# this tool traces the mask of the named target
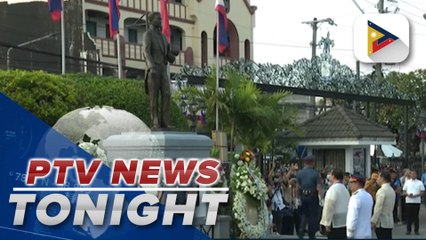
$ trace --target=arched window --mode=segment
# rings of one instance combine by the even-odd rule
[[[183,31],[179,28],[174,26],[170,26],[171,34],[171,49],[176,50],[182,51],[183,49]]]
[[[228,46],[223,53],[220,54],[220,56],[227,57],[231,59],[232,60],[236,60],[240,58],[239,53],[239,38],[237,29],[233,23],[233,22],[228,19],[228,40],[229,44]],[[214,39],[214,43],[213,50],[215,57],[216,55],[216,41],[217,43],[216,26],[213,33]]]
[[[131,43],[142,44],[143,40],[143,37],[146,31],[146,24],[144,20],[135,18],[126,18],[124,21],[124,27],[125,29],[124,34],[126,41]]]
[[[101,12],[93,10],[87,10],[86,13],[86,30],[90,35],[92,37],[110,38],[108,20],[104,20],[109,18],[107,13]]]
[[[193,65],[193,51],[191,47],[187,47],[187,49],[185,51],[185,55],[184,55],[185,57],[184,62],[185,60],[185,64],[192,65]]]
[[[207,66],[208,64],[208,39],[207,34],[204,30],[201,34],[201,66]]]
[[[251,49],[250,42],[247,38],[244,43],[244,57],[246,60],[250,60],[251,58]]]

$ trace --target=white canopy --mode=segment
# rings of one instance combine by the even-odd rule
[[[385,157],[390,158],[394,157],[397,158],[401,156],[403,151],[392,145],[381,145],[381,149]]]
[[[377,157],[382,158],[398,158],[402,156],[403,151],[393,145],[389,144],[384,144],[379,146],[381,148],[377,147],[378,153],[377,152]],[[370,151],[371,155],[373,155],[375,151],[375,145],[370,145]]]

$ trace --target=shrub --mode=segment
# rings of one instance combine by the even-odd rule
[[[86,107],[102,106],[106,105],[125,110],[135,115],[148,125],[151,125],[150,115],[148,106],[149,102],[148,98],[144,90],[143,81],[131,80],[121,80],[111,77],[104,77],[87,74],[54,75],[38,71],[39,72],[20,71],[0,71],[0,90],[26,109],[30,111],[50,125],[53,126],[60,117],[69,112],[77,108]],[[187,130],[188,126],[186,121],[178,106],[172,102],[171,107],[171,124],[178,129]]]
[[[137,116],[150,127],[151,123],[149,108],[149,101],[148,97],[145,93],[144,82],[140,80],[121,80],[111,77],[103,77],[86,74],[71,74],[64,77],[72,80],[78,93],[78,106],[83,107],[88,106],[92,107],[97,105],[102,106],[104,105],[111,106],[117,109],[123,109]],[[188,130],[188,125],[178,106],[172,102],[170,110],[171,120],[171,124],[178,129],[184,130]]]
[[[77,106],[77,94],[73,86],[72,82],[57,75],[49,74],[39,71],[30,72],[26,71],[0,71],[0,92],[4,93],[27,110],[31,112],[51,126],[62,116]]]

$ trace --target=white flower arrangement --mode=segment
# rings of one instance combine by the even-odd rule
[[[239,191],[237,191],[234,197],[234,203],[233,210],[235,219],[237,219],[239,228],[244,235],[246,237],[250,239],[256,239],[260,238],[264,236],[267,230],[268,223],[269,217],[268,210],[266,204],[258,204],[257,209],[258,216],[256,225],[252,224],[246,217],[246,210],[247,202],[245,194]]]
[[[232,169],[233,175],[232,179],[234,183],[235,189],[249,195],[258,200],[267,200],[268,198],[267,194],[268,190],[266,184],[261,177],[260,171],[258,168],[254,168],[250,163],[253,158],[249,160],[241,160],[242,158],[246,159],[245,157],[246,153],[248,155],[253,154],[249,150],[245,150],[242,155],[235,154],[234,158],[238,159],[237,166],[234,165]]]
[[[235,195],[233,205],[233,212],[239,228],[244,235],[249,238],[258,238],[263,237],[267,229],[268,215],[268,210],[265,202],[268,198],[267,194],[268,190],[266,184],[262,178],[259,169],[255,167],[252,161],[254,159],[254,155],[250,150],[246,150],[241,154],[235,154],[234,158],[237,160],[237,164],[234,164],[232,168],[232,172],[231,176],[233,189],[235,191]],[[256,204],[258,221],[256,225],[252,224],[247,218],[246,208],[247,204],[247,198],[253,199]]]
[[[83,143],[79,143],[78,146],[96,158],[100,159],[105,163],[108,165],[107,158],[105,151],[98,145],[91,142],[81,142]]]

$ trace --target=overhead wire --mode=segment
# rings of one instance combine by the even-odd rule
[[[414,5],[411,3],[404,0],[398,0],[398,1],[403,3],[407,5],[413,7],[411,8],[416,8],[414,9],[424,12],[422,13],[426,13],[426,10]]]
[[[290,43],[279,43],[261,42],[249,41],[252,46],[258,45],[269,46],[279,47],[292,48],[302,48],[309,49],[312,47],[308,45],[310,44],[303,45]],[[353,49],[347,48],[333,48],[332,51],[340,51],[342,52],[353,51]],[[199,11],[199,9],[196,10],[204,14],[208,14],[212,16],[216,16],[215,12],[213,11],[206,12],[204,11]],[[190,38],[201,39],[201,36],[195,36],[185,35],[184,33],[183,38]],[[362,0],[365,2],[373,6],[376,5],[366,0]],[[349,29],[353,27],[351,27],[342,25],[340,27]],[[248,28],[247,26],[236,24],[237,26],[242,27]],[[33,17],[31,16],[27,16],[22,14],[18,14],[25,17]],[[98,27],[102,27],[106,28],[106,26],[99,25]],[[244,41],[237,41],[240,43],[244,43],[245,39]],[[210,40],[214,40],[214,38],[207,38]],[[417,7],[411,4],[406,4],[415,7]],[[424,25],[416,21],[413,22],[415,22],[422,25]],[[339,17],[345,17],[345,15],[343,15]],[[407,3],[407,2],[399,0],[402,2]],[[125,30],[122,28],[120,28],[120,30]],[[7,26],[3,28],[8,28]],[[407,10],[402,10],[405,11]],[[2,27],[1,25],[0,28]]]

